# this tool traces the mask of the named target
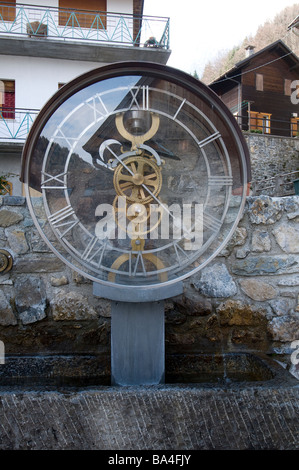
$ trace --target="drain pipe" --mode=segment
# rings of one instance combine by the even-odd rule
[[[225,77],[229,80],[233,81],[233,82],[237,83],[238,87],[238,97],[237,114],[238,118],[237,121],[241,130],[242,130],[242,124],[241,107],[241,84],[240,82],[229,77],[228,78],[226,74]]]

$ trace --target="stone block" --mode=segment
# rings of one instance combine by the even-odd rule
[[[283,224],[278,227],[274,230],[273,229],[273,234],[278,244],[283,251],[287,253],[299,253],[299,226],[293,226],[289,224],[287,225]]]
[[[173,306],[175,310],[185,315],[190,316],[204,316],[208,315],[212,313],[212,306],[211,302],[206,299],[202,298],[203,299],[197,299],[193,298],[193,299],[183,296],[182,298],[175,301]]]
[[[72,320],[86,320],[97,319],[98,315],[94,308],[90,305],[87,298],[80,294],[76,292],[72,291],[68,293],[61,291],[51,300],[50,304],[52,309],[53,320],[57,321]]]
[[[19,274],[20,273],[40,273],[59,272],[64,270],[65,266],[63,262],[59,260],[56,256],[52,255],[46,255],[40,256],[36,254],[22,257],[17,257],[14,266],[14,272]]]
[[[8,229],[6,232],[7,238],[10,246],[12,250],[15,254],[24,254],[28,252],[29,251],[29,247],[27,241],[26,236],[23,230],[12,230]]]
[[[218,263],[207,267],[202,270],[201,276],[200,280],[194,280],[193,285],[197,291],[204,295],[208,297],[216,297],[223,298],[232,296],[237,293],[237,289],[236,285],[228,271],[226,267],[223,263]]]
[[[246,279],[240,281],[240,285],[243,292],[249,297],[254,300],[261,301],[272,299],[277,296],[277,292],[274,287],[267,283],[259,280],[253,279]]]
[[[265,333],[264,335],[262,331],[257,331],[257,328],[253,329],[253,331],[247,328],[234,328],[231,333],[231,342],[234,344],[249,344],[254,345],[257,343],[261,343],[265,341]]]
[[[252,255],[242,260],[236,260],[231,268],[233,274],[237,275],[246,276],[272,275],[279,274],[287,274],[298,273],[299,269],[299,257],[294,255],[260,256],[252,256]]]
[[[250,220],[253,224],[273,224],[281,218],[284,207],[281,198],[272,198],[268,196],[262,196],[258,197],[248,197],[247,202],[248,212]]]
[[[3,199],[3,204],[7,206],[21,206],[25,205],[26,199],[25,197],[21,196],[4,196]]]
[[[280,286],[284,286],[288,287],[299,286],[299,275],[295,275],[291,277],[285,277],[279,280],[277,283]]]
[[[273,340],[277,341],[286,342],[298,340],[299,336],[299,315],[296,314],[292,315],[287,315],[275,317],[269,322],[268,326],[268,330]]]
[[[8,227],[12,225],[18,224],[19,222],[23,220],[23,215],[18,213],[17,212],[5,209],[2,209],[0,212],[0,226],[3,227]]]
[[[108,318],[112,317],[111,316],[111,301],[104,299],[100,299],[96,308],[96,309],[101,317]]]
[[[64,275],[62,276],[57,278],[55,277],[51,277],[50,281],[52,286],[54,287],[58,287],[63,285],[67,285],[69,282],[66,276]]]
[[[42,279],[32,276],[29,277],[23,277],[16,280],[15,285],[16,292],[15,303],[18,314],[23,324],[30,324],[41,320],[46,317],[46,291]]]
[[[259,326],[264,325],[266,321],[264,309],[258,309],[251,305],[242,303],[241,301],[233,300],[228,300],[220,305],[217,309],[217,313],[219,317],[219,321],[221,326]]]
[[[220,255],[225,256],[229,256],[233,248],[237,246],[241,246],[245,244],[247,237],[247,231],[245,227],[237,227],[233,235],[226,246],[225,247],[221,252]]]
[[[17,320],[14,314],[11,306],[5,295],[1,289],[0,291],[0,325],[4,326],[15,325],[17,324]]]
[[[252,251],[257,252],[267,252],[271,250],[271,242],[269,234],[266,230],[256,230],[253,232],[252,239]]]
[[[287,315],[291,307],[291,304],[289,300],[288,299],[284,299],[278,298],[279,299],[270,300],[269,304],[270,304],[273,311],[277,316]]]
[[[241,248],[237,250],[236,251],[236,258],[238,259],[242,259],[246,258],[246,257],[250,252],[250,250],[248,248],[244,247],[242,248]]]

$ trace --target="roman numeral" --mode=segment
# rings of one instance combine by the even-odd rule
[[[222,224],[222,222],[217,218],[210,214],[208,214],[205,212],[202,213],[204,214],[198,214],[199,223],[202,223],[205,228],[207,229],[211,229],[216,232],[219,230]]]
[[[59,233],[59,237],[62,238],[76,225],[79,223],[79,219],[74,219],[75,215],[75,213],[72,207],[72,206],[69,205],[64,208],[52,214],[48,217],[48,219],[51,224],[51,225],[55,227],[55,229],[59,229],[58,231]],[[60,229],[61,227],[64,227],[65,229],[62,233]],[[66,219],[71,218],[71,221]]]
[[[233,177],[231,176],[210,176],[208,179],[208,185],[211,186],[215,186],[213,185],[220,186],[231,186],[233,183]]]
[[[65,184],[64,177],[67,173],[66,172],[58,174],[59,175],[52,175],[45,172],[42,172],[42,180],[41,189],[67,189],[67,187]],[[54,183],[53,185],[51,184]]]
[[[215,140],[221,137],[221,134],[219,132],[215,132],[215,133],[207,137],[201,141],[198,141],[198,144],[200,148],[201,148],[209,144]]]
[[[219,230],[222,224],[220,220],[213,216],[204,212],[203,217],[203,224],[205,228],[211,229],[216,232],[217,231]]]
[[[149,87],[147,86],[141,86],[143,87],[139,87],[136,89],[130,89],[130,92],[132,96],[132,100],[130,104],[129,109],[131,109],[133,105],[137,107],[137,109],[149,110]],[[141,91],[141,95],[142,101],[141,106],[139,103],[137,97],[140,91]]]
[[[65,135],[61,129],[62,128],[58,128],[55,135],[55,139],[62,139],[66,141],[70,148],[72,148],[72,147],[77,140],[78,139],[73,137],[67,136]]]
[[[104,111],[104,112],[98,109],[95,97],[94,96],[90,102],[90,100],[85,102],[86,105],[90,107],[93,110],[94,120],[96,120],[99,114],[100,117],[105,117],[109,114],[108,110],[105,105],[100,95],[96,95],[96,96],[100,103]]]
[[[174,121],[181,110],[183,106],[186,101],[186,99],[184,99],[177,110],[173,117],[173,119]]]
[[[185,260],[186,262],[186,258],[189,259],[189,257],[185,251],[185,250],[180,247],[177,243],[175,243],[173,244],[175,252],[179,265],[181,265],[183,260]],[[179,255],[183,255],[183,257],[184,259],[182,259],[182,256]]]
[[[107,239],[104,244],[100,244],[99,248],[96,246],[99,239],[95,236],[90,239],[82,255],[82,260],[89,262],[93,262],[98,266],[96,267],[100,267],[103,257],[105,249],[106,251]],[[96,261],[94,260],[96,256],[97,256],[100,255],[100,258]]]
[[[137,257],[137,259],[134,267],[133,274],[135,277],[137,270],[139,262],[140,263],[142,268],[143,273],[146,277],[147,273],[144,264],[143,257],[141,252],[138,252]]]

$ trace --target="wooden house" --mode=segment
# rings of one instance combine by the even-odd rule
[[[299,59],[282,41],[278,40],[254,54],[254,46],[247,46],[247,57],[214,81],[209,85],[222,99],[236,117],[242,130],[267,134],[293,137],[299,135]]]

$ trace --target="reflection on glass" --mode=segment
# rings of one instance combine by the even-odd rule
[[[238,144],[232,137],[229,123],[223,118],[223,114],[203,96],[192,93],[179,84],[150,76],[131,75],[103,80],[81,89],[63,102],[45,124],[31,157],[29,186],[41,192],[46,210],[48,224],[54,232],[58,241],[64,248],[64,258],[75,261],[80,271],[94,279],[125,284],[136,283],[144,284],[166,282],[187,274],[205,263],[218,250],[234,224],[227,216],[231,199],[242,190],[244,178],[242,157]]]

